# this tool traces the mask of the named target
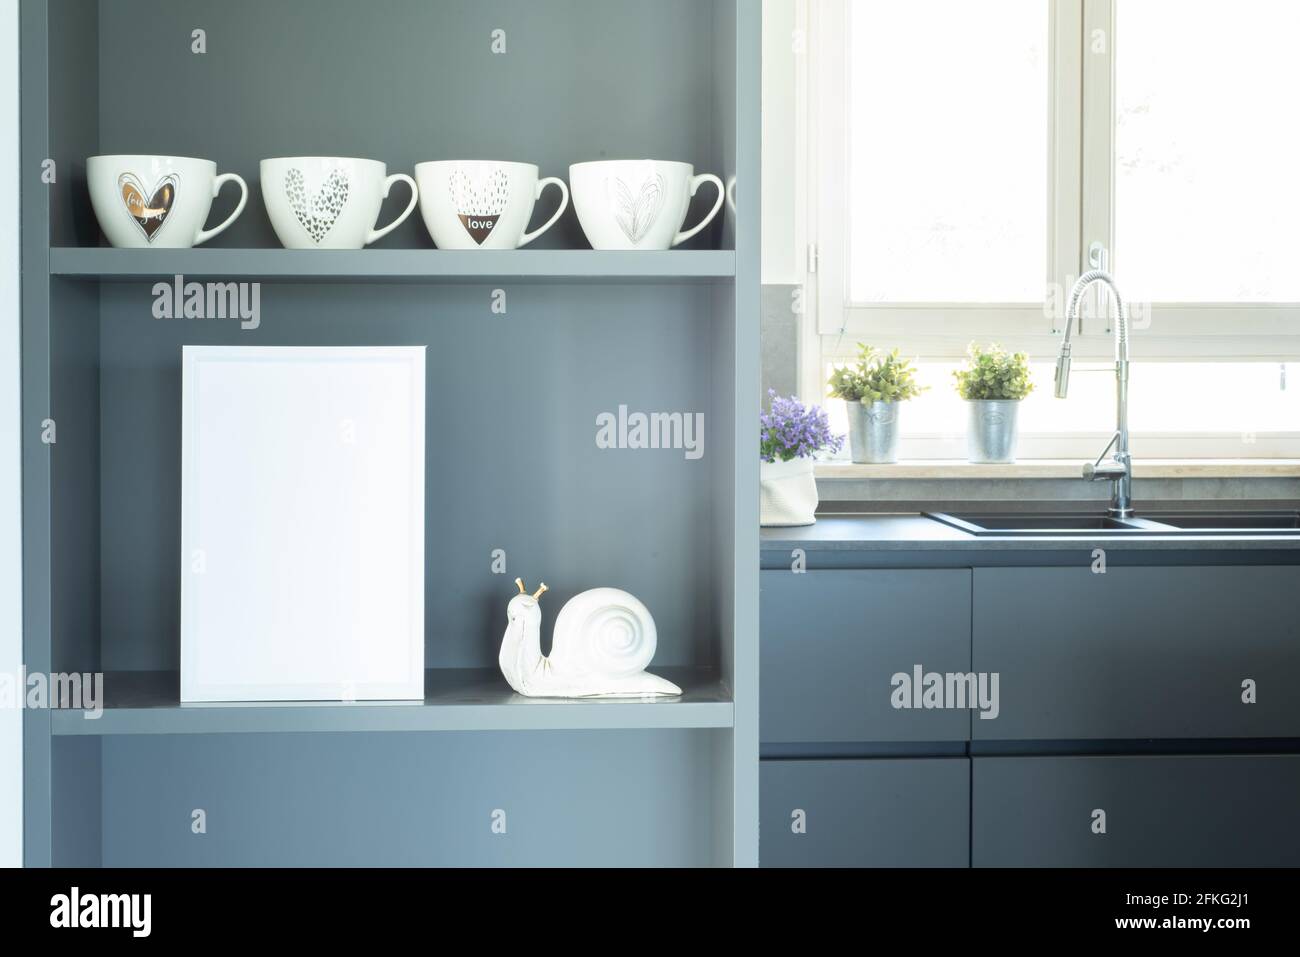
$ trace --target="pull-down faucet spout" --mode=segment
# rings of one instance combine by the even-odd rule
[[[1071,334],[1078,317],[1082,298],[1087,289],[1095,283],[1101,283],[1109,288],[1116,315],[1115,330],[1115,360],[1117,408],[1117,425],[1110,441],[1096,461],[1083,466],[1083,477],[1088,480],[1111,480],[1113,496],[1107,513],[1113,518],[1130,518],[1133,513],[1131,494],[1132,476],[1128,421],[1128,396],[1129,364],[1128,318],[1122,297],[1112,277],[1102,270],[1092,270],[1082,274],[1072,288],[1067,304],[1065,329],[1055,373],[1055,395],[1059,400],[1067,397],[1071,365]],[[1103,461],[1113,447],[1114,452],[1111,460]]]

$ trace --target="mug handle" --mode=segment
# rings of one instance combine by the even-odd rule
[[[553,214],[544,224],[534,231],[523,233],[517,244],[517,248],[526,245],[549,229],[567,209],[570,198],[568,187],[563,180],[557,177],[547,177],[538,181],[535,193],[535,200],[539,200],[546,186],[552,184],[558,187],[561,192],[561,201],[557,209]]]
[[[415,181],[408,175],[401,173],[395,173],[385,178],[383,185],[382,197],[387,198],[392,185],[399,181],[407,184],[411,192],[411,198],[405,210],[386,226],[381,229],[372,229],[368,231],[365,241],[365,245],[370,245],[386,235],[402,223],[412,212],[418,201],[418,191]]]
[[[236,173],[226,173],[216,176],[213,181],[212,192],[213,200],[217,197],[224,183],[231,182],[237,183],[241,191],[241,196],[234,210],[223,222],[211,229],[199,229],[194,238],[193,245],[199,245],[219,234],[229,227],[240,214],[245,207],[248,196],[248,190],[246,182]]]
[[[699,186],[704,183],[711,183],[717,191],[717,197],[711,210],[698,224],[688,230],[678,232],[670,245],[674,247],[693,237],[709,224],[719,211],[724,199],[725,191],[721,180],[716,175],[707,173],[693,176],[690,181],[690,196],[694,196]]]

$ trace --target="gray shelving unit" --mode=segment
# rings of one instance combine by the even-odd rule
[[[757,468],[751,440],[758,385],[760,3],[756,0],[224,0],[22,0],[24,653],[30,671],[105,672],[106,709],[97,721],[70,710],[25,712],[25,852],[28,865],[487,864],[756,865],[758,832]],[[181,705],[178,699],[180,350],[184,344],[427,345],[429,358],[426,516],[426,699],[420,703]],[[286,252],[276,243],[259,196],[257,162],[268,155],[367,155],[402,171],[425,159],[484,157],[530,161],[552,176],[585,159],[647,156],[688,161],[728,182],[730,199],[715,224],[680,249],[657,254],[589,250],[571,209],[533,248],[509,252],[436,251],[416,215],[374,247],[359,251]],[[568,596],[600,584],[633,590],[654,612],[661,640],[654,668],[684,686],[681,699],[650,702],[545,702],[515,697],[493,669],[514,575],[549,582],[545,629]],[[105,249],[86,194],[85,157],[117,151],[202,156],[248,179],[251,197],[241,219],[208,246],[192,250]],[[618,408],[705,413],[705,456],[595,448],[595,415]],[[176,276],[262,283],[259,328],[218,320],[154,320],[152,286]],[[492,550],[505,549],[507,574],[492,574]],[[194,29],[206,31],[206,53],[190,51]],[[504,316],[490,309],[498,288],[508,295]],[[506,53],[491,52],[495,30],[505,31]],[[206,834],[190,828],[197,809],[208,818]],[[42,440],[46,419],[55,420],[57,442]]]
[[[572,250],[503,250],[369,249],[349,260],[346,273],[340,274],[339,251],[198,248],[190,250],[134,250],[99,248],[56,248],[50,250],[50,275],[104,281],[151,281],[181,273],[190,278],[239,277],[258,280],[437,282],[482,282],[486,280],[526,280],[540,282],[679,282],[732,280],[736,274],[736,256],[733,250],[693,250],[664,252]]]

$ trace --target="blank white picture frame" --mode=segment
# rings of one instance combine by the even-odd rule
[[[181,598],[181,702],[423,700],[424,694],[425,347],[277,347],[183,346]]]

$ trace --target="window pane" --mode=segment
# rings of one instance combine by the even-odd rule
[[[1300,88],[1300,61],[1294,46],[1300,31],[1300,2],[1284,0],[1118,0],[1115,36],[1116,78],[1115,260],[1128,296],[1136,301],[1229,302],[1300,302],[1300,128],[1296,95]]]
[[[1236,433],[1240,437],[1223,445],[1222,456],[1249,454],[1235,443],[1248,443],[1258,434],[1300,431],[1300,363],[1258,362],[1138,362],[1133,363],[1130,382],[1130,427],[1135,434]],[[1115,427],[1115,382],[1113,361],[1075,361],[1068,400],[1055,400],[1052,390],[1054,361],[1031,362],[1034,390],[1022,403],[1019,424],[1023,434],[1066,436],[1079,433],[1107,433]],[[918,382],[929,389],[906,404],[900,423],[904,435],[964,435],[968,409],[954,388],[953,372],[963,365],[960,361],[922,360],[915,364]],[[847,432],[847,418],[843,401],[826,398],[825,403],[835,433]],[[1203,401],[1208,388],[1217,396],[1230,396],[1230,401]],[[826,379],[837,365],[851,361],[842,359],[825,363]]]
[[[1048,3],[1043,0],[998,0],[994,4],[964,0],[855,0],[849,4],[847,175],[848,292],[851,302],[1043,302],[1047,270],[1049,51]]]

